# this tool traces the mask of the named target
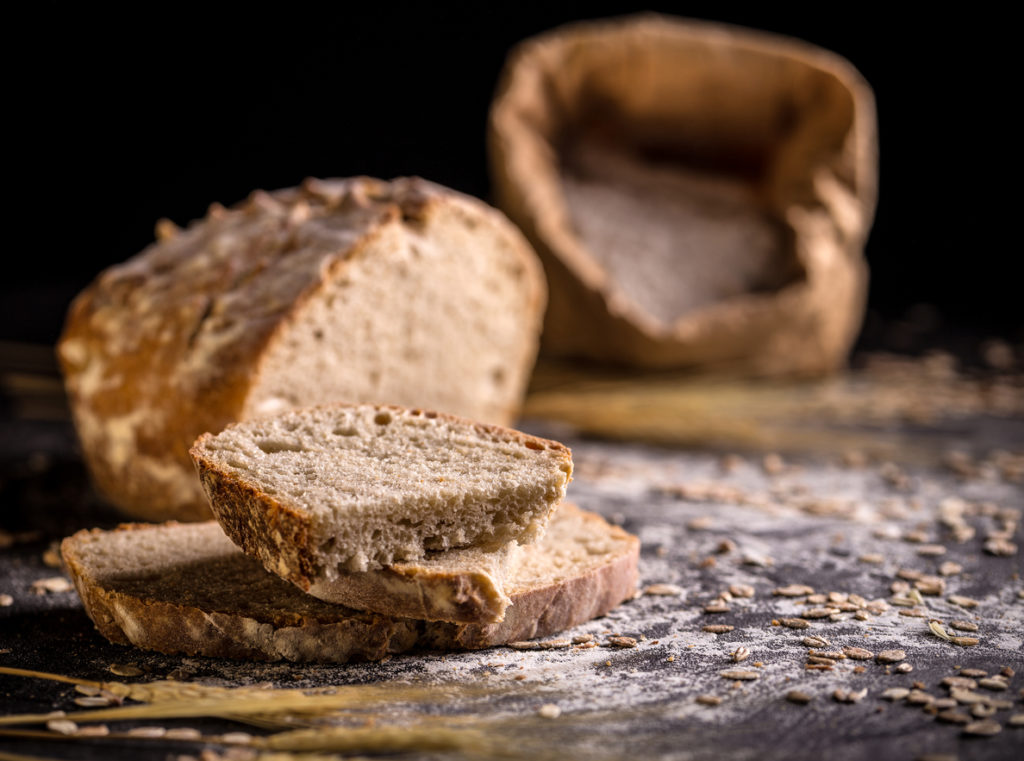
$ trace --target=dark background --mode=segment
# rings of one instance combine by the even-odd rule
[[[489,189],[483,147],[487,110],[505,55],[517,41],[568,21],[644,10],[633,3],[581,3],[442,5],[280,4],[270,14],[254,5],[148,7],[145,16],[123,12],[41,5],[6,31],[18,53],[8,53],[7,89],[9,190],[18,199],[7,230],[29,232],[26,240],[8,246],[0,296],[0,339],[54,342],[70,298],[103,267],[128,258],[153,240],[153,222],[164,215],[181,224],[202,215],[210,202],[234,203],[255,188],[277,189],[313,176],[417,174],[486,199]],[[1007,23],[979,16],[895,15],[838,3],[812,14],[778,9],[771,3],[743,9],[717,3],[658,3],[647,8],[688,16],[725,21],[798,37],[842,54],[857,66],[877,92],[881,147],[880,206],[868,249],[872,273],[870,324],[921,315],[938,336],[946,329],[1024,340],[1021,284],[1013,269],[1022,249],[1015,227],[1020,135],[1009,106],[1016,99]]]

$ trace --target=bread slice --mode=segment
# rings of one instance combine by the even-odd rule
[[[290,408],[345,401],[418,406],[507,426],[516,418],[535,357],[546,298],[545,280],[539,262],[520,232],[500,213],[480,201],[413,177],[384,182],[365,177],[340,180],[308,180],[300,187],[268,193],[259,191],[230,210],[215,204],[205,218],[179,230],[169,223],[158,226],[158,241],[133,259],[105,271],[72,304],[58,350],[75,424],[93,480],[105,497],[128,515],[147,520],[206,520],[211,516],[187,450],[204,431],[219,431],[230,422],[271,415]]]
[[[100,633],[111,641],[172,654],[199,655],[242,659],[337,662],[381,657],[415,649],[478,649],[555,633],[604,614],[636,593],[639,540],[595,515],[565,503],[557,511],[543,540],[524,547],[506,588],[512,601],[503,622],[483,625],[428,622],[361,612],[317,600],[262,568],[258,562],[238,550],[214,522],[191,524],[130,524],[113,531],[84,530],[64,540],[61,552],[85,607]]]
[[[423,558],[427,552],[473,545],[491,551],[511,541],[530,542],[540,535],[554,507],[563,497],[572,472],[571,452],[564,445],[506,429],[442,414],[376,405],[335,405],[287,412],[277,417],[233,424],[217,435],[207,434],[198,439],[191,451],[215,517],[233,541],[272,571],[309,591],[317,581],[336,582],[340,573],[365,571]]]
[[[395,616],[461,623],[501,622],[511,601],[503,586],[514,568],[522,548],[515,542],[510,542],[493,551],[470,547],[428,553],[423,560],[398,563],[378,570],[362,572],[339,572],[331,582],[322,577],[313,581],[308,591],[311,595],[328,602],[340,603],[352,608]]]

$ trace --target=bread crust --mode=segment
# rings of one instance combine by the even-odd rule
[[[250,556],[258,558],[265,568],[308,592],[325,574],[325,560],[318,545],[330,537],[318,537],[309,513],[282,502],[222,467],[204,452],[205,446],[216,434],[207,433],[198,438],[189,451],[213,514],[229,538]],[[406,409],[392,405],[363,405],[377,411],[388,411],[395,416],[424,415],[457,426],[469,428],[481,436],[495,436],[514,441],[533,449],[547,449],[562,453],[567,473],[566,483],[571,479],[572,468],[571,451],[563,444],[499,426],[470,420],[449,414]],[[378,612],[394,615],[409,615],[414,609],[395,610],[388,597],[376,599]],[[463,611],[456,620],[465,620],[468,615],[475,621],[485,620],[486,611],[478,605]],[[322,405],[320,409],[348,409],[353,405]],[[425,605],[426,618],[433,618],[438,612]],[[245,423],[234,423],[225,429],[229,430]],[[362,602],[373,603],[373,598],[368,595]],[[557,506],[552,503],[548,515]]]
[[[597,568],[567,579],[513,592],[513,602],[502,624],[468,625],[424,621],[365,613],[325,603],[310,603],[315,612],[300,612],[283,605],[270,616],[247,616],[237,611],[209,610],[188,602],[183,592],[180,601],[160,599],[141,593],[127,594],[104,584],[91,573],[81,554],[84,543],[101,539],[105,531],[83,530],[62,541],[62,555],[86,610],[99,632],[110,641],[171,654],[199,655],[247,660],[342,663],[352,660],[377,660],[387,655],[418,650],[481,649],[532,637],[547,636],[604,614],[636,593],[639,541],[618,528],[605,524],[610,535],[624,540],[623,549]],[[126,524],[117,531],[160,531],[162,527],[149,524]],[[256,562],[239,554],[236,558],[258,576],[267,574]],[[281,580],[284,600],[300,593]],[[238,599],[244,599],[247,590],[239,588]],[[588,520],[604,521],[590,514]]]
[[[494,413],[496,422],[512,422],[535,357],[546,293],[542,270],[526,239],[501,213],[472,198],[413,177],[388,182],[362,177],[340,180],[307,180],[301,187],[269,193],[258,191],[233,209],[212,205],[207,217],[180,231],[166,224],[160,240],[135,257],[100,274],[72,303],[57,349],[67,393],[86,462],[98,491],[128,515],[149,520],[204,520],[211,516],[187,451],[197,436],[249,415],[248,400],[259,385],[266,357],[313,302],[363,256],[373,241],[392,225],[418,229],[445,208],[476,225],[483,223],[497,230],[523,274],[524,325],[521,346],[508,357],[508,404]],[[308,220],[330,219],[329,235],[304,234]]]

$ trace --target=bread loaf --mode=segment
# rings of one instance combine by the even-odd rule
[[[339,401],[392,403],[435,409],[503,425],[514,420],[534,360],[546,290],[536,257],[517,229],[499,213],[480,202],[419,179],[355,179],[305,182],[302,187],[270,193],[257,192],[233,209],[212,206],[206,218],[180,230],[166,223],[158,228],[161,239],[137,256],[102,273],[72,304],[58,349],[74,418],[87,464],[99,490],[125,513],[149,520],[206,518],[210,515],[187,451],[198,435],[238,420],[264,416],[297,406]]]
[[[231,539],[270,570],[305,589],[329,590],[340,574],[370,570],[424,557],[429,552],[473,545],[492,552],[510,541],[529,542],[540,536],[551,513],[563,497],[572,472],[571,452],[563,445],[510,430],[437,413],[374,405],[335,405],[287,412],[278,416],[233,424],[217,435],[203,434],[191,450],[215,517]]]
[[[276,576],[236,548],[215,523],[127,525],[114,531],[84,530],[64,540],[61,552],[86,610],[101,634],[111,641],[172,654],[200,655],[241,659],[338,662],[377,658],[414,649],[482,648],[554,633],[604,614],[636,593],[639,540],[593,514],[564,503],[553,517],[545,539],[522,548],[521,558],[506,587],[512,602],[503,622],[485,625],[430,622],[361,612],[317,600]]]

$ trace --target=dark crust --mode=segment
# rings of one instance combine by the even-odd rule
[[[300,617],[283,610],[279,620],[263,622],[234,613],[201,610],[196,607],[117,593],[90,575],[77,550],[79,545],[105,533],[98,530],[83,530],[63,541],[61,548],[64,561],[86,610],[99,632],[110,641],[171,654],[199,655],[247,660],[342,663],[351,660],[378,660],[390,654],[413,650],[448,649],[479,649],[552,634],[602,615],[635,595],[638,577],[639,540],[612,526],[609,530],[629,537],[628,546],[605,564],[578,577],[512,595],[513,602],[503,623],[486,625],[459,625],[357,613],[339,606],[337,618]],[[117,530],[158,531],[160,526],[133,523]]]
[[[259,559],[266,568],[307,591],[322,572],[324,561],[312,536],[309,517],[299,508],[280,502],[239,477],[219,467],[204,451],[207,442],[215,436],[207,432],[197,440],[190,451],[214,516],[229,537],[248,554]],[[496,436],[519,442],[531,449],[548,449],[564,454],[563,466],[568,466],[567,479],[571,482],[572,474],[571,450],[563,444],[492,424],[481,423],[449,414],[404,408],[392,405],[351,405],[339,403],[321,406],[316,409],[337,409],[361,407],[390,411],[399,415],[427,416],[470,428],[478,434]],[[229,425],[225,430],[233,430],[246,424],[242,422]],[[288,414],[297,414],[302,410],[291,410]]]

